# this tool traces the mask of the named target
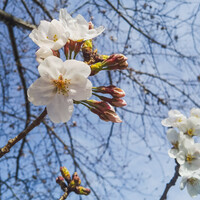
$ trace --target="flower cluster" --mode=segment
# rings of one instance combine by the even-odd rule
[[[168,127],[173,127],[168,129],[167,133],[167,137],[173,146],[168,152],[169,156],[176,159],[176,160],[180,166],[179,173],[182,178],[180,188],[183,189],[187,184],[187,189],[189,194],[193,197],[197,196],[200,192],[200,143],[198,143],[198,137],[194,136],[200,136],[200,108],[193,108],[190,112],[190,117],[187,117],[177,110],[170,110],[168,114],[170,116],[162,121],[162,125]]]
[[[56,183],[58,183],[63,191],[65,192],[63,199],[66,199],[69,194],[69,193],[74,192],[77,194],[82,195],[89,195],[90,193],[90,189],[86,188],[82,186],[80,186],[81,182],[81,180],[78,175],[75,171],[71,178],[71,176],[70,173],[66,167],[60,167],[60,171],[62,175],[63,176],[58,176],[56,179]],[[66,183],[67,181],[67,185]]]
[[[103,26],[96,28],[90,21],[89,23],[80,15],[73,19],[65,9],[60,10],[59,20],[54,19],[50,22],[43,20],[40,23],[39,27],[31,32],[29,36],[39,47],[36,53],[36,59],[39,63],[38,70],[41,77],[33,83],[28,90],[28,99],[35,105],[46,105],[48,116],[54,123],[65,122],[71,118],[73,110],[73,103],[81,104],[89,108],[94,113],[98,115],[102,119],[106,121],[121,122],[121,120],[112,106],[119,107],[125,106],[126,102],[121,97],[125,96],[124,91],[112,85],[110,86],[92,87],[92,84],[88,77],[96,74],[102,70],[109,70],[124,69],[128,67],[127,58],[121,54],[114,54],[110,56],[97,54],[97,50],[93,50],[93,44],[92,39],[101,34],[104,30]],[[76,56],[82,50],[84,61],[75,60]],[[60,49],[64,47],[65,61],[60,58]],[[92,94],[99,98],[102,101],[88,100],[92,95]],[[99,93],[107,94],[113,96],[110,98],[96,94]]]

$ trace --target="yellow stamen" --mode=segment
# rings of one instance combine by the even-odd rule
[[[56,34],[52,37],[54,38],[53,40],[55,43],[58,39],[58,38]]]
[[[195,156],[190,155],[192,154],[187,154],[186,159],[187,162],[190,163],[191,163],[194,158],[195,160]]]
[[[178,140],[176,143],[172,143],[174,149],[178,149],[178,144],[179,146]]]
[[[192,177],[193,178],[190,178],[186,181],[188,182],[192,185],[195,185],[197,181],[197,179]]]
[[[64,80],[62,75],[59,75],[58,80],[53,80],[53,83],[56,87],[58,93],[62,93],[63,95],[67,95],[69,90],[66,88],[68,88],[70,84],[70,80],[65,79]]]
[[[188,130],[187,133],[189,136],[193,136],[194,134],[193,135],[194,131],[194,128],[193,130],[192,128]]]
[[[182,118],[178,118],[177,121],[178,122],[182,122]]]
[[[55,34],[53,37],[53,41],[56,42],[58,39],[57,35]],[[47,38],[48,39],[49,39],[48,35]]]

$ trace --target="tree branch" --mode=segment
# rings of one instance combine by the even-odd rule
[[[176,182],[179,176],[179,171],[178,173],[180,166],[177,162],[176,164],[175,171],[174,175],[168,184],[167,183],[164,191],[160,199],[161,200],[166,200],[167,198],[167,194],[170,188],[175,185]]]
[[[36,28],[36,26],[32,24],[21,19],[17,18],[10,14],[9,14],[6,12],[0,9],[0,21],[2,21],[13,26],[18,26],[26,29],[31,30],[35,28]]]
[[[2,148],[0,150],[0,158],[10,151],[11,148],[18,142],[22,139],[25,138],[28,133],[37,126],[38,126],[47,114],[47,111],[45,107],[45,110],[41,113],[39,117],[34,120],[27,128],[14,138],[9,140],[7,144]]]

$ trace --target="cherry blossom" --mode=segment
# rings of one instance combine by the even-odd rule
[[[73,110],[73,100],[79,101],[88,99],[92,94],[92,86],[91,82],[87,79],[91,72],[90,67],[83,62],[74,60],[66,60],[64,63],[60,58],[53,56],[49,56],[39,65],[38,70],[41,77],[32,84],[28,90],[28,97],[30,102],[37,106],[40,105],[46,105],[48,114],[51,120],[56,123],[68,121],[71,117]]]
[[[66,9],[61,9],[60,12],[59,19],[64,25],[66,31],[70,33],[69,39],[74,41],[81,42],[81,41],[91,39],[98,36],[99,35],[105,30],[103,26],[93,29],[90,29],[89,26],[88,22],[84,19],[84,17],[80,15],[80,14],[75,17],[77,18],[72,18],[70,14],[68,13]]]
[[[63,47],[66,43],[69,37],[69,32],[64,28],[63,23],[55,19],[54,19],[50,22],[43,20],[40,23],[40,24],[37,29],[34,29],[29,35],[30,38],[40,47],[44,47],[55,50],[58,50]]]

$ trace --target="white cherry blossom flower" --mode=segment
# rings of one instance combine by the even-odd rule
[[[189,175],[187,175],[182,177],[182,180],[180,185],[180,189],[182,190],[186,187],[184,186],[187,186],[187,190],[189,194],[192,197],[196,197],[199,193],[200,195],[200,175],[196,173],[195,174],[193,173]]]
[[[192,137],[193,136],[200,136],[200,118],[199,118],[192,116],[193,117],[189,117],[186,121],[186,126],[185,126],[181,129],[184,129],[185,127],[184,133]]]
[[[29,101],[36,105],[46,105],[48,114],[51,120],[55,123],[64,122],[68,121],[71,117],[73,110],[73,100],[79,101],[88,99],[92,93],[92,86],[91,82],[87,79],[91,72],[91,70],[89,66],[83,62],[74,60],[66,60],[64,63],[60,58],[53,56],[49,56],[39,65],[38,70],[41,77],[32,84],[28,90],[28,95]]]
[[[45,45],[44,47],[42,47],[36,51],[36,59],[38,62],[39,63],[40,63],[46,58],[49,56],[52,56],[53,55],[53,51],[49,48],[48,49]]]
[[[172,158],[176,158],[176,157],[179,152],[179,147],[184,141],[185,140],[189,140],[191,144],[194,144],[194,139],[190,137],[187,135],[183,134],[183,132],[178,132],[173,128],[171,128],[167,130],[167,137],[170,142],[173,146],[170,150],[169,148],[168,155]]]
[[[55,19],[54,19],[50,22],[43,20],[40,23],[40,24],[37,29],[34,29],[29,35],[29,36],[39,47],[43,47],[44,46],[50,49],[57,50],[58,50],[63,47],[66,43],[69,37],[69,32],[67,32],[63,25],[63,23]]]
[[[163,126],[170,127],[175,127],[179,128],[179,130],[184,132],[186,125],[187,118],[179,111],[177,110],[170,110],[168,113],[169,117],[165,119],[162,120],[161,123]]]
[[[181,175],[188,172],[188,173],[193,172],[199,169],[200,165],[200,144],[198,143],[193,143],[192,140],[185,139],[180,145],[179,143],[179,152],[176,156],[176,159],[177,161],[180,165],[180,167],[179,171],[180,175]]]
[[[95,29],[89,29],[89,25],[87,21],[85,20],[83,16],[79,15],[76,16],[76,18],[72,18],[70,14],[68,13],[66,9],[61,9],[60,11],[59,20],[64,24],[66,31],[70,33],[69,39],[75,41],[79,42],[85,40],[91,39],[98,36],[99,35],[105,30],[103,26],[101,26]]]
[[[190,111],[190,116],[197,117],[195,118],[200,118],[200,108],[192,108]]]

